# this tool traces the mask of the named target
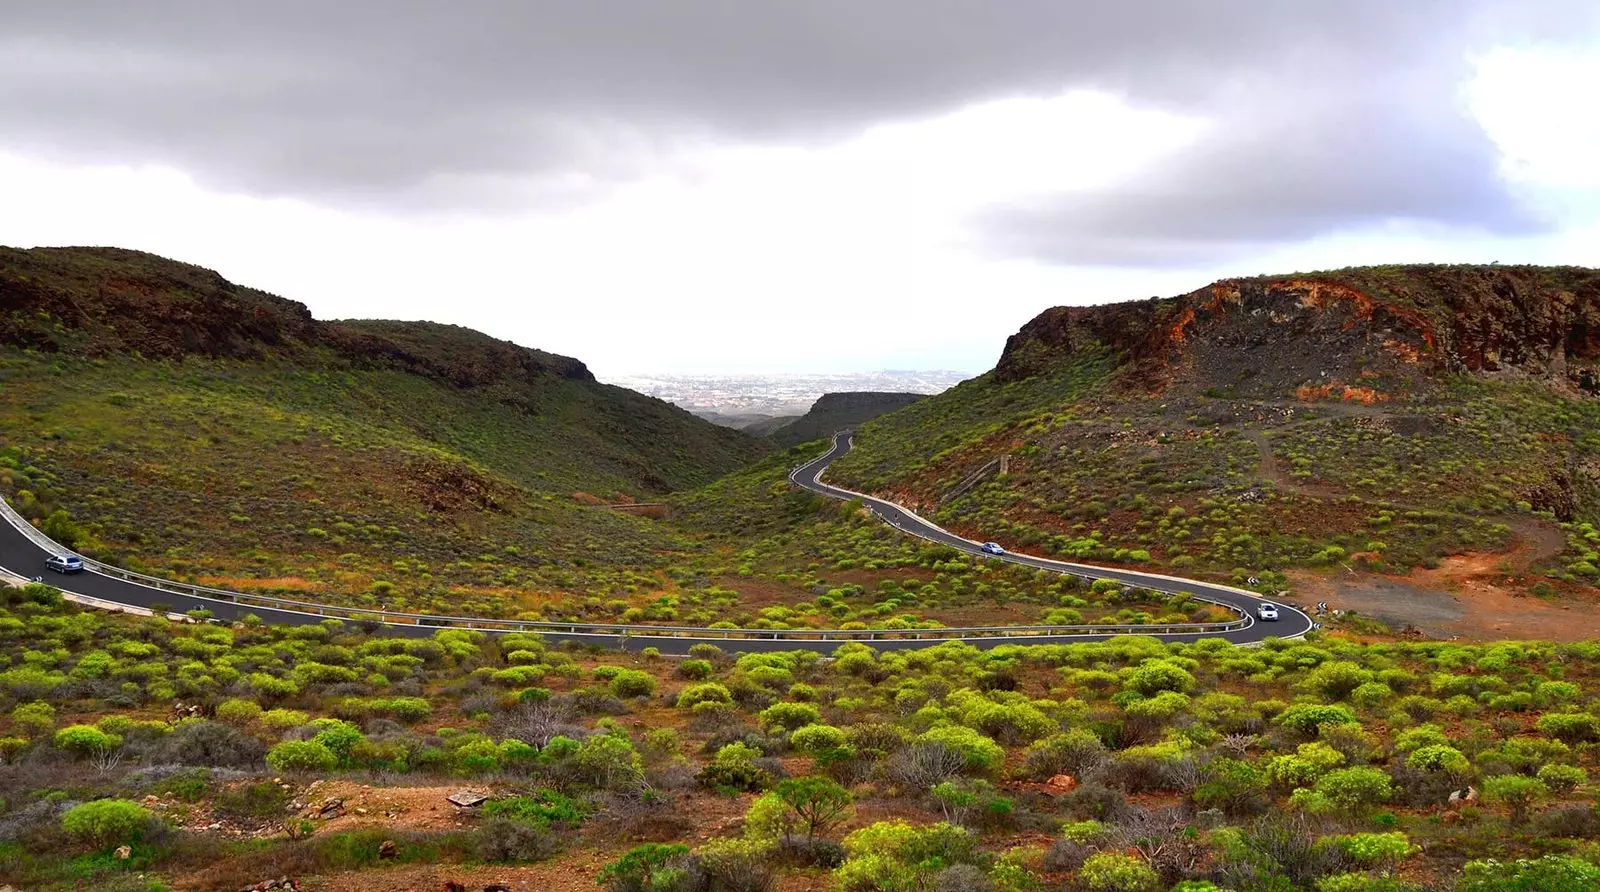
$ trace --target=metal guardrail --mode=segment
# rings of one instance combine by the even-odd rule
[[[70,550],[51,539],[35,527],[9,504],[8,500],[0,496],[0,515],[39,547],[55,556],[70,554]]]
[[[1040,625],[1026,626],[952,627],[921,629],[749,629],[518,620],[405,613],[339,606],[231,591],[184,583],[130,571],[88,558],[82,558],[88,571],[200,600],[360,622],[499,632],[540,632],[607,635],[625,637],[830,641],[915,640],[957,640],[968,638],[1025,637],[1072,637],[1114,634],[1205,634],[1237,630],[1251,624],[1246,618],[1221,623]],[[0,516],[44,550],[59,555],[74,552],[48,538],[0,496]]]

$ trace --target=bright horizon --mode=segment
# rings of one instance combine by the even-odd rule
[[[1582,114],[1600,77],[1600,10],[1575,0],[1386,3],[1278,4],[1132,2],[1111,10],[1095,4],[953,2],[931,17],[909,2],[725,5],[686,0],[665,17],[619,3],[541,5],[538,10],[473,7],[463,17],[434,4],[343,5],[332,19],[301,3],[227,14],[165,2],[86,13],[50,4],[12,11],[0,48],[0,244],[105,245],[144,250],[218,270],[230,280],[306,303],[318,318],[427,318],[583,360],[603,380],[650,375],[795,375],[900,369],[981,372],[993,367],[1007,336],[1045,308],[1182,294],[1220,278],[1383,263],[1441,262],[1600,265],[1600,123]]]

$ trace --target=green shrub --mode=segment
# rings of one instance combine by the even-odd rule
[[[1467,774],[1471,767],[1469,761],[1459,750],[1447,745],[1435,744],[1421,747],[1413,751],[1406,761],[1408,767],[1419,771],[1445,773],[1458,776]]]
[[[1267,771],[1270,781],[1279,788],[1286,789],[1311,786],[1319,777],[1345,763],[1345,756],[1325,743],[1319,741],[1301,744],[1294,755],[1282,755],[1274,757],[1268,764]]]
[[[616,791],[637,788],[643,780],[643,769],[641,757],[627,738],[608,734],[589,738],[582,743],[573,757],[573,765],[585,779],[598,789]]]
[[[1119,852],[1098,852],[1088,857],[1077,873],[1079,883],[1093,892],[1155,892],[1160,886],[1160,879],[1156,871],[1141,859]]]
[[[789,739],[791,746],[796,750],[803,753],[814,754],[844,746],[847,740],[845,732],[837,727],[818,724],[812,724],[798,729],[792,732]]]
[[[235,698],[226,700],[217,705],[215,712],[216,719],[229,724],[242,727],[252,723],[262,716],[263,710],[261,706],[253,701],[244,699]]]
[[[1123,680],[1127,689],[1135,691],[1145,696],[1152,696],[1162,691],[1186,692],[1192,689],[1195,683],[1193,675],[1180,665],[1164,659],[1148,659],[1136,667],[1126,671]]]
[[[357,727],[341,720],[331,719],[318,719],[310,724],[321,728],[311,741],[321,745],[334,754],[340,765],[348,765],[354,748],[365,741],[365,737]]]
[[[11,714],[14,729],[30,739],[48,734],[53,727],[56,715],[56,709],[44,700],[16,705]]]
[[[1331,844],[1357,862],[1365,866],[1394,865],[1417,850],[1409,841],[1405,834],[1400,832],[1362,833],[1330,838]]]
[[[717,884],[715,888],[726,889],[732,892],[769,892],[774,886],[775,878],[774,853],[769,843],[747,838],[724,838],[711,841],[695,851],[695,857],[701,867]]]
[[[561,825],[575,826],[587,818],[587,810],[577,802],[558,792],[550,790],[540,790],[526,795],[506,797],[489,801],[482,806],[482,813],[488,818],[499,818],[542,826]]]
[[[1317,780],[1314,790],[1338,808],[1355,810],[1385,802],[1394,794],[1390,776],[1384,772],[1368,766],[1356,766],[1332,771]]]
[[[275,708],[262,713],[260,717],[261,722],[268,727],[277,730],[285,730],[305,725],[309,720],[309,716],[305,711],[282,708]]]
[[[850,818],[853,812],[851,794],[836,782],[823,777],[805,777],[785,780],[777,784],[776,795],[787,807],[793,817],[793,824],[810,839],[825,834]]]
[[[710,762],[696,775],[696,779],[705,787],[729,794],[740,792],[764,790],[772,784],[773,779],[770,773],[755,765],[754,761],[760,751],[738,741],[721,747]]]
[[[371,705],[374,712],[387,716],[400,723],[409,724],[424,720],[431,715],[432,707],[428,700],[420,697],[398,697],[373,701]]]
[[[706,682],[685,687],[680,693],[676,702],[677,707],[683,709],[690,709],[702,703],[731,703],[733,697],[724,685],[713,682]]]
[[[709,661],[701,659],[687,659],[678,664],[678,674],[685,678],[692,680],[703,680],[711,676],[713,672],[713,665]]]
[[[873,824],[850,833],[843,841],[847,858],[835,873],[843,892],[877,892],[881,890],[924,889],[933,875],[951,865],[975,863],[979,858],[975,839],[964,829],[945,823],[918,827],[898,819]]]
[[[280,772],[303,772],[312,773],[333,771],[339,764],[339,757],[324,745],[314,741],[285,741],[276,745],[267,753],[266,760],[269,766]]]
[[[759,718],[762,726],[770,730],[778,729],[790,731],[821,722],[821,715],[816,706],[806,703],[780,702],[769,707],[761,712]]]
[[[1523,775],[1510,774],[1487,778],[1482,785],[1484,801],[1501,804],[1507,806],[1513,824],[1520,824],[1525,820],[1529,806],[1549,795],[1549,790],[1543,781]]]
[[[1552,854],[1536,859],[1521,859],[1508,863],[1487,859],[1468,862],[1464,867],[1455,892],[1591,892],[1600,887],[1600,866],[1569,855]]]
[[[1556,763],[1543,765],[1537,772],[1537,778],[1555,793],[1566,793],[1588,782],[1587,772],[1581,767]]]
[[[649,673],[637,670],[622,670],[610,679],[609,688],[612,694],[621,699],[629,699],[653,695],[656,689],[656,679]]]
[[[941,744],[959,752],[965,757],[965,771],[981,774],[993,771],[1004,763],[1005,751],[998,743],[974,730],[961,726],[944,726],[931,729],[918,736],[917,742]]]
[[[120,736],[107,733],[93,726],[85,725],[72,725],[57,731],[54,738],[55,745],[80,757],[87,757],[110,752],[121,746],[123,741]]]
[[[683,860],[689,853],[689,848],[685,845],[652,843],[633,848],[616,861],[602,869],[598,877],[598,881],[619,892],[652,892],[665,888],[656,882],[660,875],[670,870],[673,864]]]
[[[1217,808],[1231,815],[1252,813],[1264,805],[1268,784],[1268,775],[1250,763],[1219,756],[1205,767],[1205,779],[1194,791],[1195,802],[1205,808]]]
[[[1594,741],[1597,737],[1597,719],[1588,713],[1547,713],[1537,720],[1536,727],[1539,731],[1568,743],[1573,743]]]
[[[1284,710],[1275,720],[1280,724],[1306,737],[1314,737],[1324,724],[1358,724],[1358,718],[1347,708],[1342,706],[1318,704],[1295,704]]]
[[[158,822],[153,813],[135,802],[118,799],[102,799],[80,804],[68,810],[62,817],[62,828],[70,837],[102,846],[139,842]]]

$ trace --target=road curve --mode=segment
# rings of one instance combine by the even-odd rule
[[[1238,644],[1253,644],[1270,637],[1297,638],[1314,628],[1313,619],[1299,609],[1275,600],[1281,618],[1274,623],[1256,620],[1256,609],[1265,599],[1247,590],[1177,577],[1054,560],[1011,552],[997,556],[981,552],[979,543],[951,533],[895,503],[821,482],[820,477],[830,463],[853,448],[853,433],[848,431],[837,434],[829,451],[790,473],[790,481],[804,489],[837,499],[858,500],[880,518],[902,532],[975,556],[1088,578],[1110,578],[1130,585],[1172,593],[1184,593],[1234,608],[1251,621],[1246,627],[1232,631],[1201,633],[1180,633],[1155,636],[1171,640],[1193,640],[1200,637],[1221,637]],[[1089,637],[1076,637],[1071,640],[1096,640]]]
[[[48,577],[45,581],[97,607],[149,608],[160,605],[175,613],[209,609],[217,620],[228,622],[253,615],[270,624],[300,625],[315,624],[330,618],[309,605],[304,611],[253,605],[161,589],[92,570],[71,576],[58,576],[43,569],[45,559],[65,549],[48,547],[14,525],[27,522],[13,515],[14,520],[0,519],[0,569],[22,578]],[[733,651],[779,651],[803,649],[829,653],[845,642],[839,639],[730,638],[711,628],[673,635],[652,634],[649,626],[624,634],[564,631],[557,628],[530,629],[554,642],[569,641],[634,651],[653,646],[666,654],[684,655],[695,644],[708,643]],[[790,474],[796,485],[834,498],[861,500],[900,530],[974,554],[981,554],[973,542],[957,537],[892,503],[821,483],[818,478],[831,460],[851,448],[851,436],[839,436],[827,453]],[[1216,585],[1135,572],[1065,563],[1012,553],[999,559],[1053,571],[1119,579],[1134,585],[1188,593],[1237,607],[1250,618],[1259,599],[1247,592]],[[1107,634],[1057,635],[996,635],[938,639],[894,637],[866,641],[871,647],[887,650],[927,648],[954,639],[976,646],[1055,644],[1101,640],[1115,636]],[[1301,612],[1282,605],[1283,623],[1258,623],[1230,632],[1175,633],[1157,636],[1171,640],[1222,637],[1237,643],[1253,643],[1272,635],[1295,638],[1311,628],[1311,621]],[[442,628],[467,628],[456,623],[381,622],[387,633],[412,637],[429,637]]]

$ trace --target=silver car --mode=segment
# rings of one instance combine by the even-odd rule
[[[1277,621],[1279,618],[1278,608],[1274,605],[1269,603],[1264,603],[1258,606],[1257,611],[1258,617],[1264,621]]]
[[[73,555],[66,555],[62,556],[53,556],[46,560],[46,568],[59,573],[68,574],[82,573],[85,568],[81,558]]]

